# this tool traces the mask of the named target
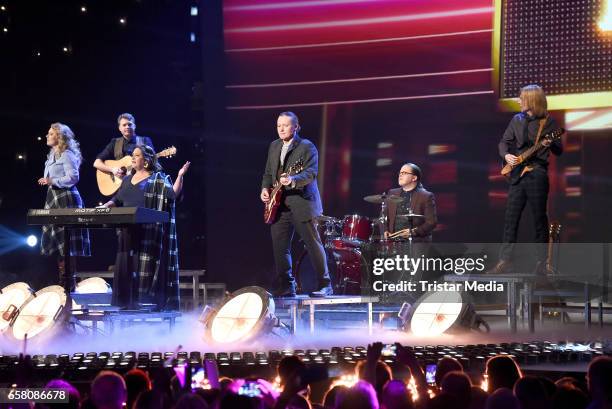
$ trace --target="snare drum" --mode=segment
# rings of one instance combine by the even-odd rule
[[[343,220],[342,231],[342,240],[355,246],[359,246],[368,241],[372,232],[372,228],[371,221],[366,217],[355,214],[345,216]]]

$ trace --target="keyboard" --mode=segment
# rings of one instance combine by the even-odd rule
[[[114,227],[137,224],[165,223],[169,222],[169,216],[168,212],[159,211],[147,208],[137,207],[118,207],[114,208],[75,208],[53,209],[28,209],[27,222],[30,225],[38,225],[49,224],[65,226],[80,226],[92,228],[97,228]]]

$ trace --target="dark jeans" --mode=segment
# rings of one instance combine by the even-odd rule
[[[504,260],[510,260],[514,246],[513,245],[517,240],[517,235],[520,219],[526,204],[528,203],[533,216],[535,230],[534,243],[548,243],[549,232],[547,210],[547,201],[549,190],[549,183],[548,176],[545,169],[537,168],[520,178],[519,182],[509,187],[507,206],[505,216],[503,239],[504,244],[501,249],[500,258]],[[537,260],[543,260],[546,258],[546,244],[539,244],[536,247]]]
[[[320,287],[327,286],[330,282],[330,278],[328,270],[325,251],[319,235],[312,220],[305,222],[296,220],[292,212],[288,210],[284,210],[279,213],[277,221],[271,225],[271,234],[278,282],[282,286],[290,285],[294,283],[294,278],[292,272],[292,268],[291,245],[295,230],[304,243],[318,278],[318,283]]]

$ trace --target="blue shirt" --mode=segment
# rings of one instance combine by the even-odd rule
[[[122,150],[123,156],[131,156],[133,151],[138,144],[139,139],[142,144],[150,146],[154,149],[153,143],[149,137],[144,136],[138,136],[134,135],[129,141],[125,140],[124,141]],[[112,139],[103,150],[103,151],[98,154],[96,158],[103,161],[107,160],[111,160],[122,159],[120,158],[115,158],[114,149],[115,151],[115,144],[118,139],[123,138],[123,136]]]
[[[45,163],[44,176],[45,178],[50,177],[52,180],[52,185],[59,188],[69,188],[77,184],[79,180],[79,161],[74,153],[69,150],[63,152],[58,159],[55,158],[55,154],[53,150],[51,150],[48,155],[47,160]]]

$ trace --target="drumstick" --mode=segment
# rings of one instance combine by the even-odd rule
[[[402,233],[409,232],[409,229],[403,229],[396,232],[389,234],[388,238],[394,238],[400,236]]]

